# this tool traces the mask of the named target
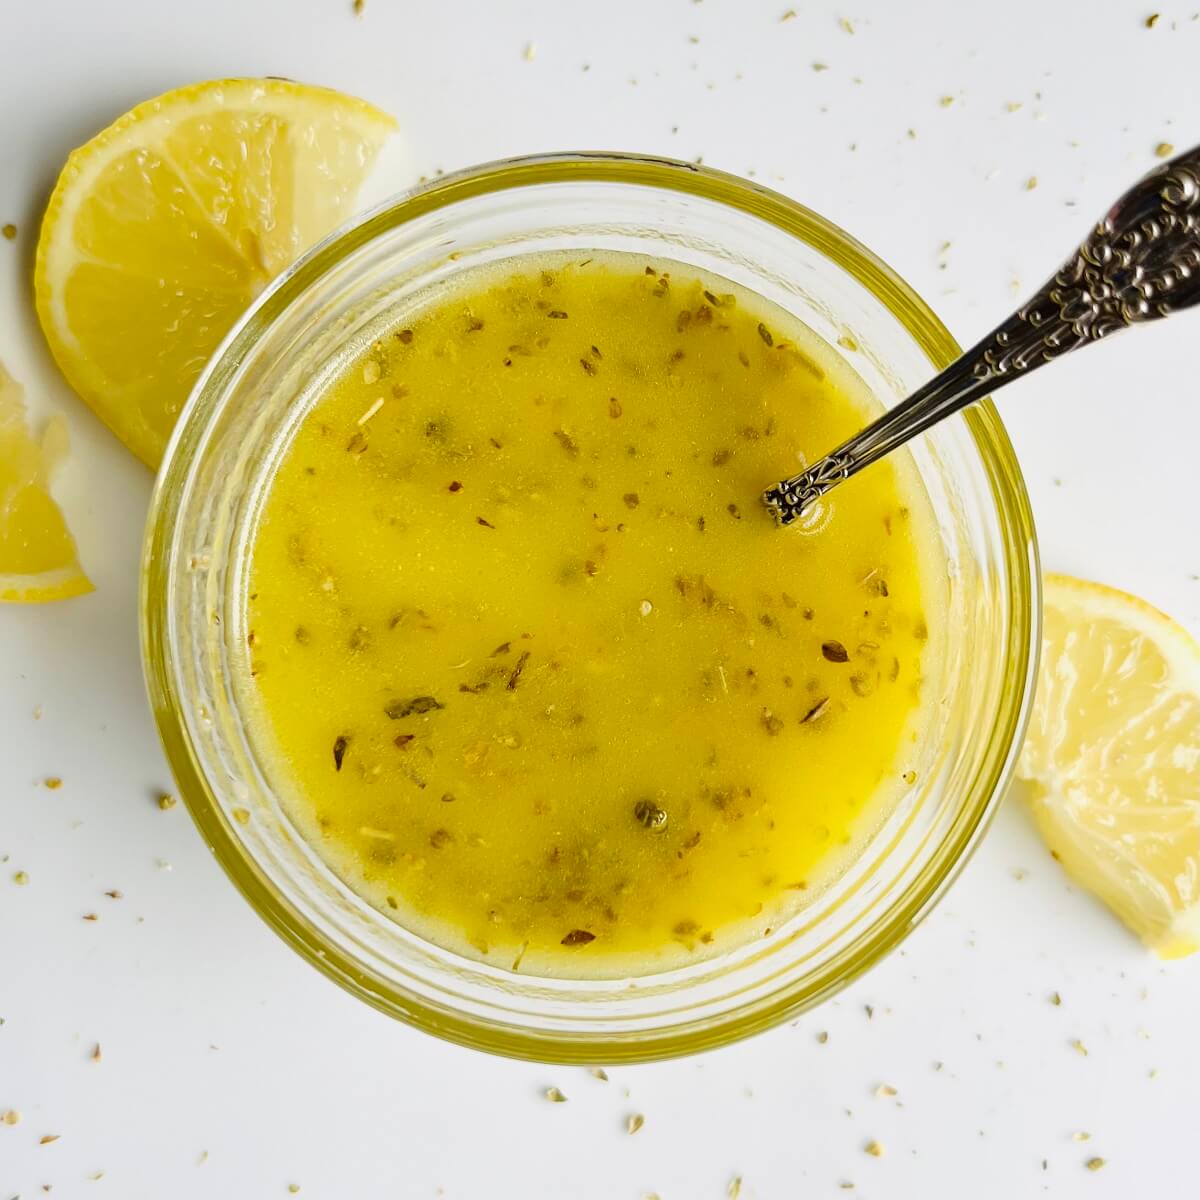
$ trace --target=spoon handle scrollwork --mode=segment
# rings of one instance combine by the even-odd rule
[[[950,415],[1049,362],[1118,331],[1200,303],[1200,150],[1199,146],[1161,165],[1124,194],[1075,252],[1028,302],[928,383],[869,426],[799,474],[778,482],[763,493],[763,501],[782,525],[790,524],[829,490]]]

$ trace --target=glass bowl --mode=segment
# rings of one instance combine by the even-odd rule
[[[321,243],[274,283],[232,330],[203,373],[175,432],[154,495],[146,539],[141,600],[144,663],[153,710],[179,789],[209,846],[253,907],[295,949],[346,989],[391,1015],[439,1036],[498,1053],[549,1061],[595,1063],[662,1058],[723,1044],[771,1026],[831,996],[899,943],[941,896],[981,836],[1006,786],[1028,717],[1039,640],[1040,600],[1034,531],[1022,479],[1000,420],[987,402],[938,426],[912,446],[913,460],[931,500],[948,566],[946,652],[934,722],[922,748],[918,779],[842,875],[766,938],[683,968],[618,980],[532,978],[459,956],[416,936],[353,894],[293,829],[246,728],[238,667],[249,534],[272,469],[322,385],[362,347],[396,301],[444,285],[477,264],[532,252],[566,248],[634,251],[728,277],[796,314],[858,372],[885,408],[893,405],[959,353],[951,336],[913,291],[872,254],[831,223],[779,194],[713,170],[670,160],[587,153],[520,158],[467,170],[387,203]]]

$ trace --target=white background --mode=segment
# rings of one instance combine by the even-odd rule
[[[797,18],[781,23],[788,0],[370,1],[357,19],[348,0],[41,0],[0,0],[0,221],[19,224],[19,240],[0,243],[0,358],[28,385],[35,414],[66,413],[77,449],[62,492],[97,593],[62,605],[0,613],[0,1107],[23,1113],[19,1126],[0,1125],[0,1197],[172,1197],[273,1198],[299,1183],[302,1198],[532,1198],[718,1200],[739,1174],[743,1197],[1106,1198],[1193,1194],[1200,1081],[1200,960],[1167,966],[1150,959],[1096,903],[1069,887],[1038,841],[1016,795],[945,902],[891,959],[825,1007],[756,1040],[693,1059],[614,1071],[606,1084],[576,1070],[507,1062],[433,1041],[353,1001],[279,943],[222,877],[181,807],[162,813],[153,798],[170,785],[141,690],[134,597],[149,478],[56,378],[32,317],[29,281],[39,210],[67,151],[136,101],[185,82],[221,75],[278,74],[355,91],[399,115],[404,133],[370,188],[371,200],[427,174],[517,152],[604,147],[672,154],[753,176],[830,216],[875,249],[926,296],[963,342],[980,334],[1044,277],[1120,190],[1153,163],[1156,143],[1200,141],[1198,0],[1165,0],[1155,29],[1138,0],[909,0],[795,0]],[[1200,317],[1184,316],[1091,350],[1006,392],[1001,405],[1027,474],[1047,565],[1129,587],[1200,631],[1197,362]],[[623,1132],[630,1112],[646,1115],[639,1134]],[[570,1098],[555,1106],[541,1095],[552,1084]]]

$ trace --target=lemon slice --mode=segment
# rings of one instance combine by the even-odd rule
[[[0,601],[32,603],[63,599],[93,590],[78,561],[75,544],[60,510],[48,491],[53,468],[66,453],[67,443],[65,422],[60,416],[50,420],[40,443],[34,440],[27,427],[22,389],[0,364]]]
[[[384,140],[396,127],[393,118],[360,100],[333,91],[275,79],[214,81],[180,89],[140,105],[70,155],[43,219],[35,266],[36,310],[53,354],[71,385],[130,449],[149,465],[156,467],[181,407],[210,353],[254,297],[300,253],[350,215],[355,195]]]
[[[1186,630],[1147,603],[1120,591],[1063,576],[1045,578],[1045,619],[1041,671],[1030,726],[1017,774],[1031,784],[1033,811],[1046,843],[1071,876],[1099,897],[1161,957],[1180,957],[1200,949],[1200,645]]]

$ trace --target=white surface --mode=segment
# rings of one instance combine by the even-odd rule
[[[690,1060],[613,1071],[605,1084],[578,1070],[512,1063],[444,1045],[366,1009],[291,954],[249,910],[208,855],[182,807],[162,813],[153,796],[170,785],[143,697],[136,643],[136,566],[149,478],[71,395],[50,366],[29,305],[30,260],[41,203],[67,150],[135,101],[180,83],[223,74],[281,74],[356,91],[400,115],[405,146],[371,187],[374,198],[425,174],[517,152],[582,147],[659,151],[751,174],[831,216],[881,254],[925,295],[963,341],[979,334],[1046,274],[1119,190],[1152,163],[1156,143],[1196,141],[1200,26],[1188,4],[1165,0],[1155,29],[1142,2],[796,0],[797,18],[780,23],[788,0],[608,0],[604,3],[369,0],[359,20],[346,0],[0,2],[0,219],[21,226],[17,243],[0,242],[0,358],[28,384],[37,413],[66,412],[78,451],[66,482],[67,507],[98,592],[60,606],[0,612],[0,881],[0,1110],[19,1109],[22,1123],[0,1127],[0,1198],[63,1197],[265,1197],[386,1198],[720,1198],[740,1173],[743,1197],[1116,1198],[1194,1193],[1200,960],[1164,967],[1148,957],[1094,902],[1069,888],[1011,797],[981,850],[941,907],[896,955],[825,1007],[754,1041]],[[1007,393],[1002,404],[1033,495],[1046,565],[1128,586],[1200,630],[1200,518],[1197,514],[1195,356],[1200,319],[1184,317],[1096,349]],[[553,1083],[570,1101],[552,1106],[540,1094]],[[637,1110],[646,1126],[630,1138],[623,1120]]]

